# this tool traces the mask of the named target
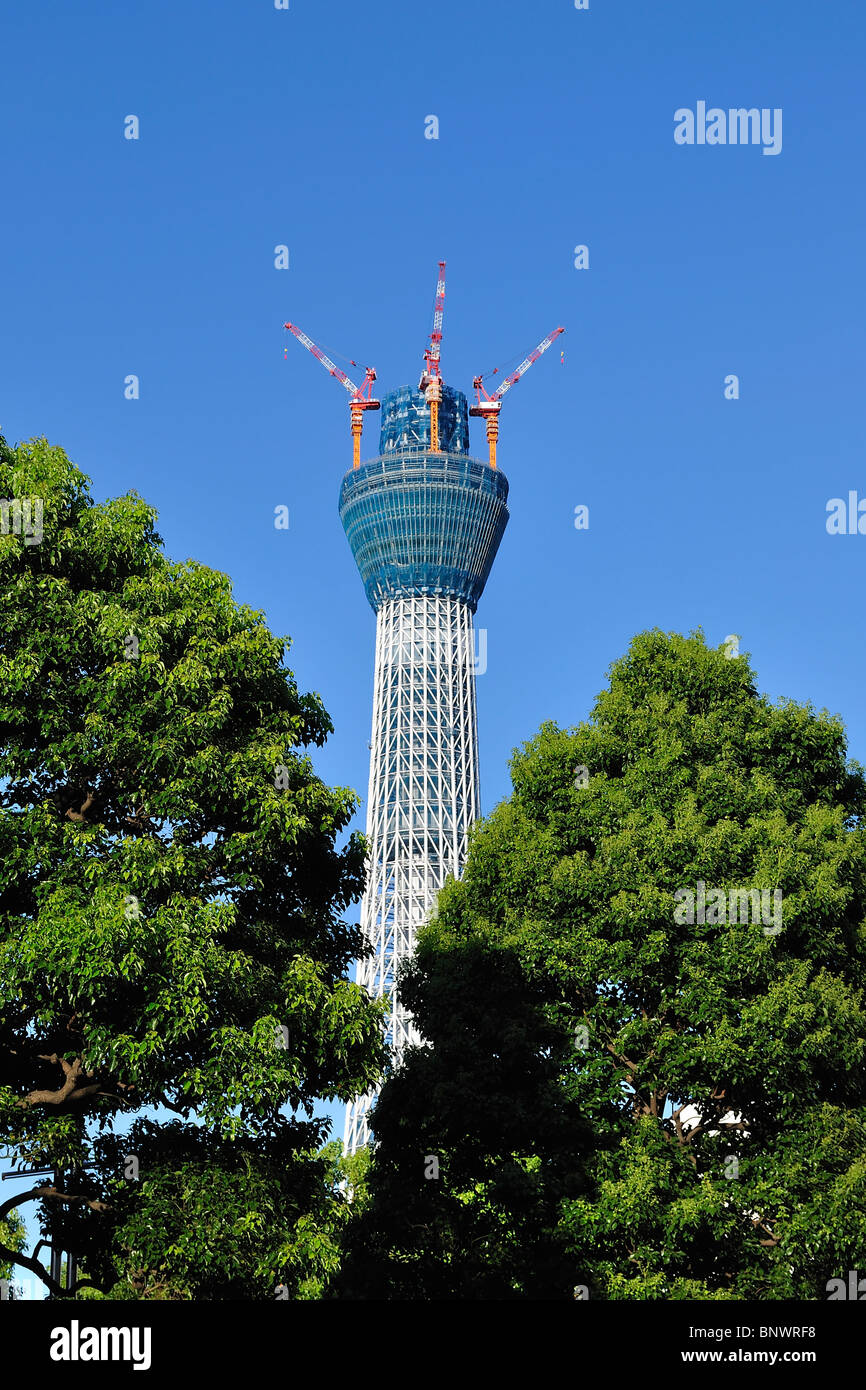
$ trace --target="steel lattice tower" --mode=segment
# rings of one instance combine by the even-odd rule
[[[462,393],[443,385],[438,417],[440,451],[430,450],[430,409],[422,393],[406,386],[384,397],[379,456],[346,474],[341,490],[340,515],[370,602],[377,616],[374,694],[367,824],[369,848],[368,878],[361,909],[361,925],[374,953],[358,965],[358,980],[374,996],[390,999],[389,1041],[395,1062],[419,1034],[395,996],[395,969],[413,950],[416,930],[424,922],[447,875],[459,876],[465,859],[469,827],[479,810],[475,673],[486,665],[486,647],[476,655],[473,616],[507,523],[508,482],[499,470],[469,456],[468,405]],[[365,1095],[346,1108],[345,1149],[351,1153],[368,1142],[368,1114],[375,1095]]]

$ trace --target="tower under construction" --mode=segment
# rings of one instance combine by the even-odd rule
[[[372,952],[358,963],[357,982],[389,1004],[387,1038],[395,1061],[419,1037],[395,989],[397,967],[412,953],[418,928],[424,923],[448,875],[459,876],[466,856],[469,828],[479,811],[479,792],[475,676],[486,668],[486,641],[476,650],[473,617],[507,524],[508,481],[496,465],[501,399],[564,330],[557,327],[489,395],[479,375],[472,382],[478,397],[470,411],[465,394],[443,383],[440,362],[446,264],[439,262],[432,329],[418,388],[404,386],[377,400],[371,395],[377,372],[370,366],[360,387],[295,324],[284,324],[349,392],[354,464],[342,482],[339,513],[370,603],[377,615],[372,733],[366,833],[369,851],[367,881],[361,908],[361,926]],[[375,1094],[367,1094],[347,1107],[344,1144],[350,1154],[369,1142],[368,1117]],[[365,412],[382,408],[378,456],[362,464],[360,454]],[[487,430],[488,461],[469,455],[469,415],[483,417]]]
[[[479,810],[475,674],[483,666],[486,648],[476,654],[472,620],[507,523],[507,480],[501,472],[468,455],[468,404],[463,393],[443,386],[439,405],[440,451],[430,452],[430,412],[423,393],[404,387],[385,397],[379,455],[345,476],[340,495],[340,515],[377,622],[367,829],[369,848],[368,878],[361,909],[361,926],[374,951],[358,965],[358,981],[374,996],[390,1000],[388,1039],[397,1057],[418,1036],[394,989],[396,967],[413,951],[416,930],[425,920],[447,875],[459,876],[465,859],[469,827]],[[368,1094],[347,1107],[345,1146],[350,1153],[368,1142],[367,1117],[373,1097]]]

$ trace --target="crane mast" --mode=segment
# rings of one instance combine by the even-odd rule
[[[425,367],[419,382],[419,390],[425,391],[425,396],[430,408],[430,450],[434,453],[439,453],[438,407],[442,397],[442,381],[440,364],[445,287],[445,274],[446,262],[441,260],[438,264],[438,274],[434,305],[433,327],[428,348],[425,351]]]
[[[477,394],[476,404],[469,409],[470,416],[479,416],[485,419],[487,434],[490,468],[497,468],[497,445],[499,425],[498,417],[503,397],[522,377],[539,357],[548,349],[558,336],[565,331],[564,327],[558,327],[544,339],[537,346],[499,386],[491,396],[483,386],[483,376],[476,376],[473,380],[473,386]]]
[[[286,321],[284,328],[292,333],[307,350],[311,352],[348,393],[353,444],[353,471],[359,468],[364,415],[366,411],[381,409],[381,402],[371,395],[377,375],[375,368],[367,367],[362,385],[358,385],[326,355],[324,351],[295,324]],[[439,408],[442,398],[441,350],[444,309],[446,261],[439,261],[431,335],[424,354],[424,367],[419,382],[419,390],[424,392],[430,411],[430,453],[440,453],[439,426]],[[472,379],[477,401],[469,410],[470,415],[485,419],[490,467],[496,470],[500,407],[505,395],[565,330],[561,325],[555,329],[533,349],[490,395],[485,387],[482,374]]]

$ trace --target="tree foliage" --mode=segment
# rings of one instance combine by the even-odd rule
[[[848,760],[841,720],[787,700],[774,704],[758,693],[749,661],[706,648],[702,634],[641,633],[614,667],[588,721],[568,731],[548,723],[512,760],[513,795],[474,831],[462,881],[447,885],[402,982],[402,996],[426,1041],[386,1085],[372,1118],[375,1144],[368,1211],[355,1232],[342,1287],[352,1296],[409,1297],[589,1297],[607,1299],[826,1298],[826,1281],[862,1264],[866,1241],[866,1087],[864,779]],[[754,909],[781,892],[781,924]],[[439,1154],[440,1179],[424,1178],[423,1155]]]
[[[173,1297],[269,1296],[280,1278],[297,1290],[309,1273],[299,1252],[315,1248],[315,1224],[328,1197],[316,1155],[326,1123],[310,1119],[314,1097],[347,1099],[377,1079],[383,1058],[380,1010],[344,976],[362,941],[341,915],[362,888],[364,844],[345,832],[357,803],[353,792],[328,787],[315,775],[307,749],[323,743],[332,726],[318,696],[301,693],[283,661],[287,643],[270,633],[261,614],[233,601],[229,578],[191,560],[176,564],[164,557],[153,511],[135,493],[96,504],[84,477],[59,449],[38,438],[13,449],[0,440],[0,496],[43,499],[42,541],[13,533],[0,535],[0,1137],[25,1167],[51,1167],[61,1180],[33,1184],[46,1233],[65,1235],[97,1284]],[[125,1176],[126,1155],[137,1156],[139,1179]]]
[[[26,1231],[24,1222],[14,1207],[9,1210],[4,1218],[0,1219],[0,1242],[10,1255],[0,1257],[0,1279],[11,1280],[13,1271],[13,1257],[26,1248]]]

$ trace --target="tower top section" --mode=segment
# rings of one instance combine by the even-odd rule
[[[431,412],[425,391],[404,385],[383,397],[379,451],[382,456],[406,448],[431,450]],[[447,385],[442,385],[438,409],[439,448],[450,453],[469,454],[468,400],[462,392]]]
[[[445,261],[439,261],[432,329],[424,357],[424,367],[416,391],[407,386],[391,392],[387,398],[381,433],[380,451],[382,455],[404,448],[425,448],[431,453],[468,454],[469,438],[466,399],[462,393],[446,386],[442,376],[441,353],[445,290]],[[283,326],[292,333],[348,391],[353,445],[353,469],[359,469],[363,426],[366,411],[379,409],[382,403],[371,395],[378,375],[374,367],[366,366],[363,386],[358,386],[298,325],[287,322]],[[486,425],[490,468],[496,469],[500,409],[504,395],[565,330],[560,326],[551,333],[490,393],[484,385],[484,374],[476,376],[472,382],[478,398],[468,415],[483,417]],[[489,380],[501,370],[497,367],[487,374]],[[347,364],[358,367],[354,359],[346,358]]]
[[[387,598],[424,594],[460,597],[474,610],[484,588],[508,520],[508,482],[503,473],[465,453],[394,447],[345,475],[340,494],[340,516],[371,605],[376,611]]]

